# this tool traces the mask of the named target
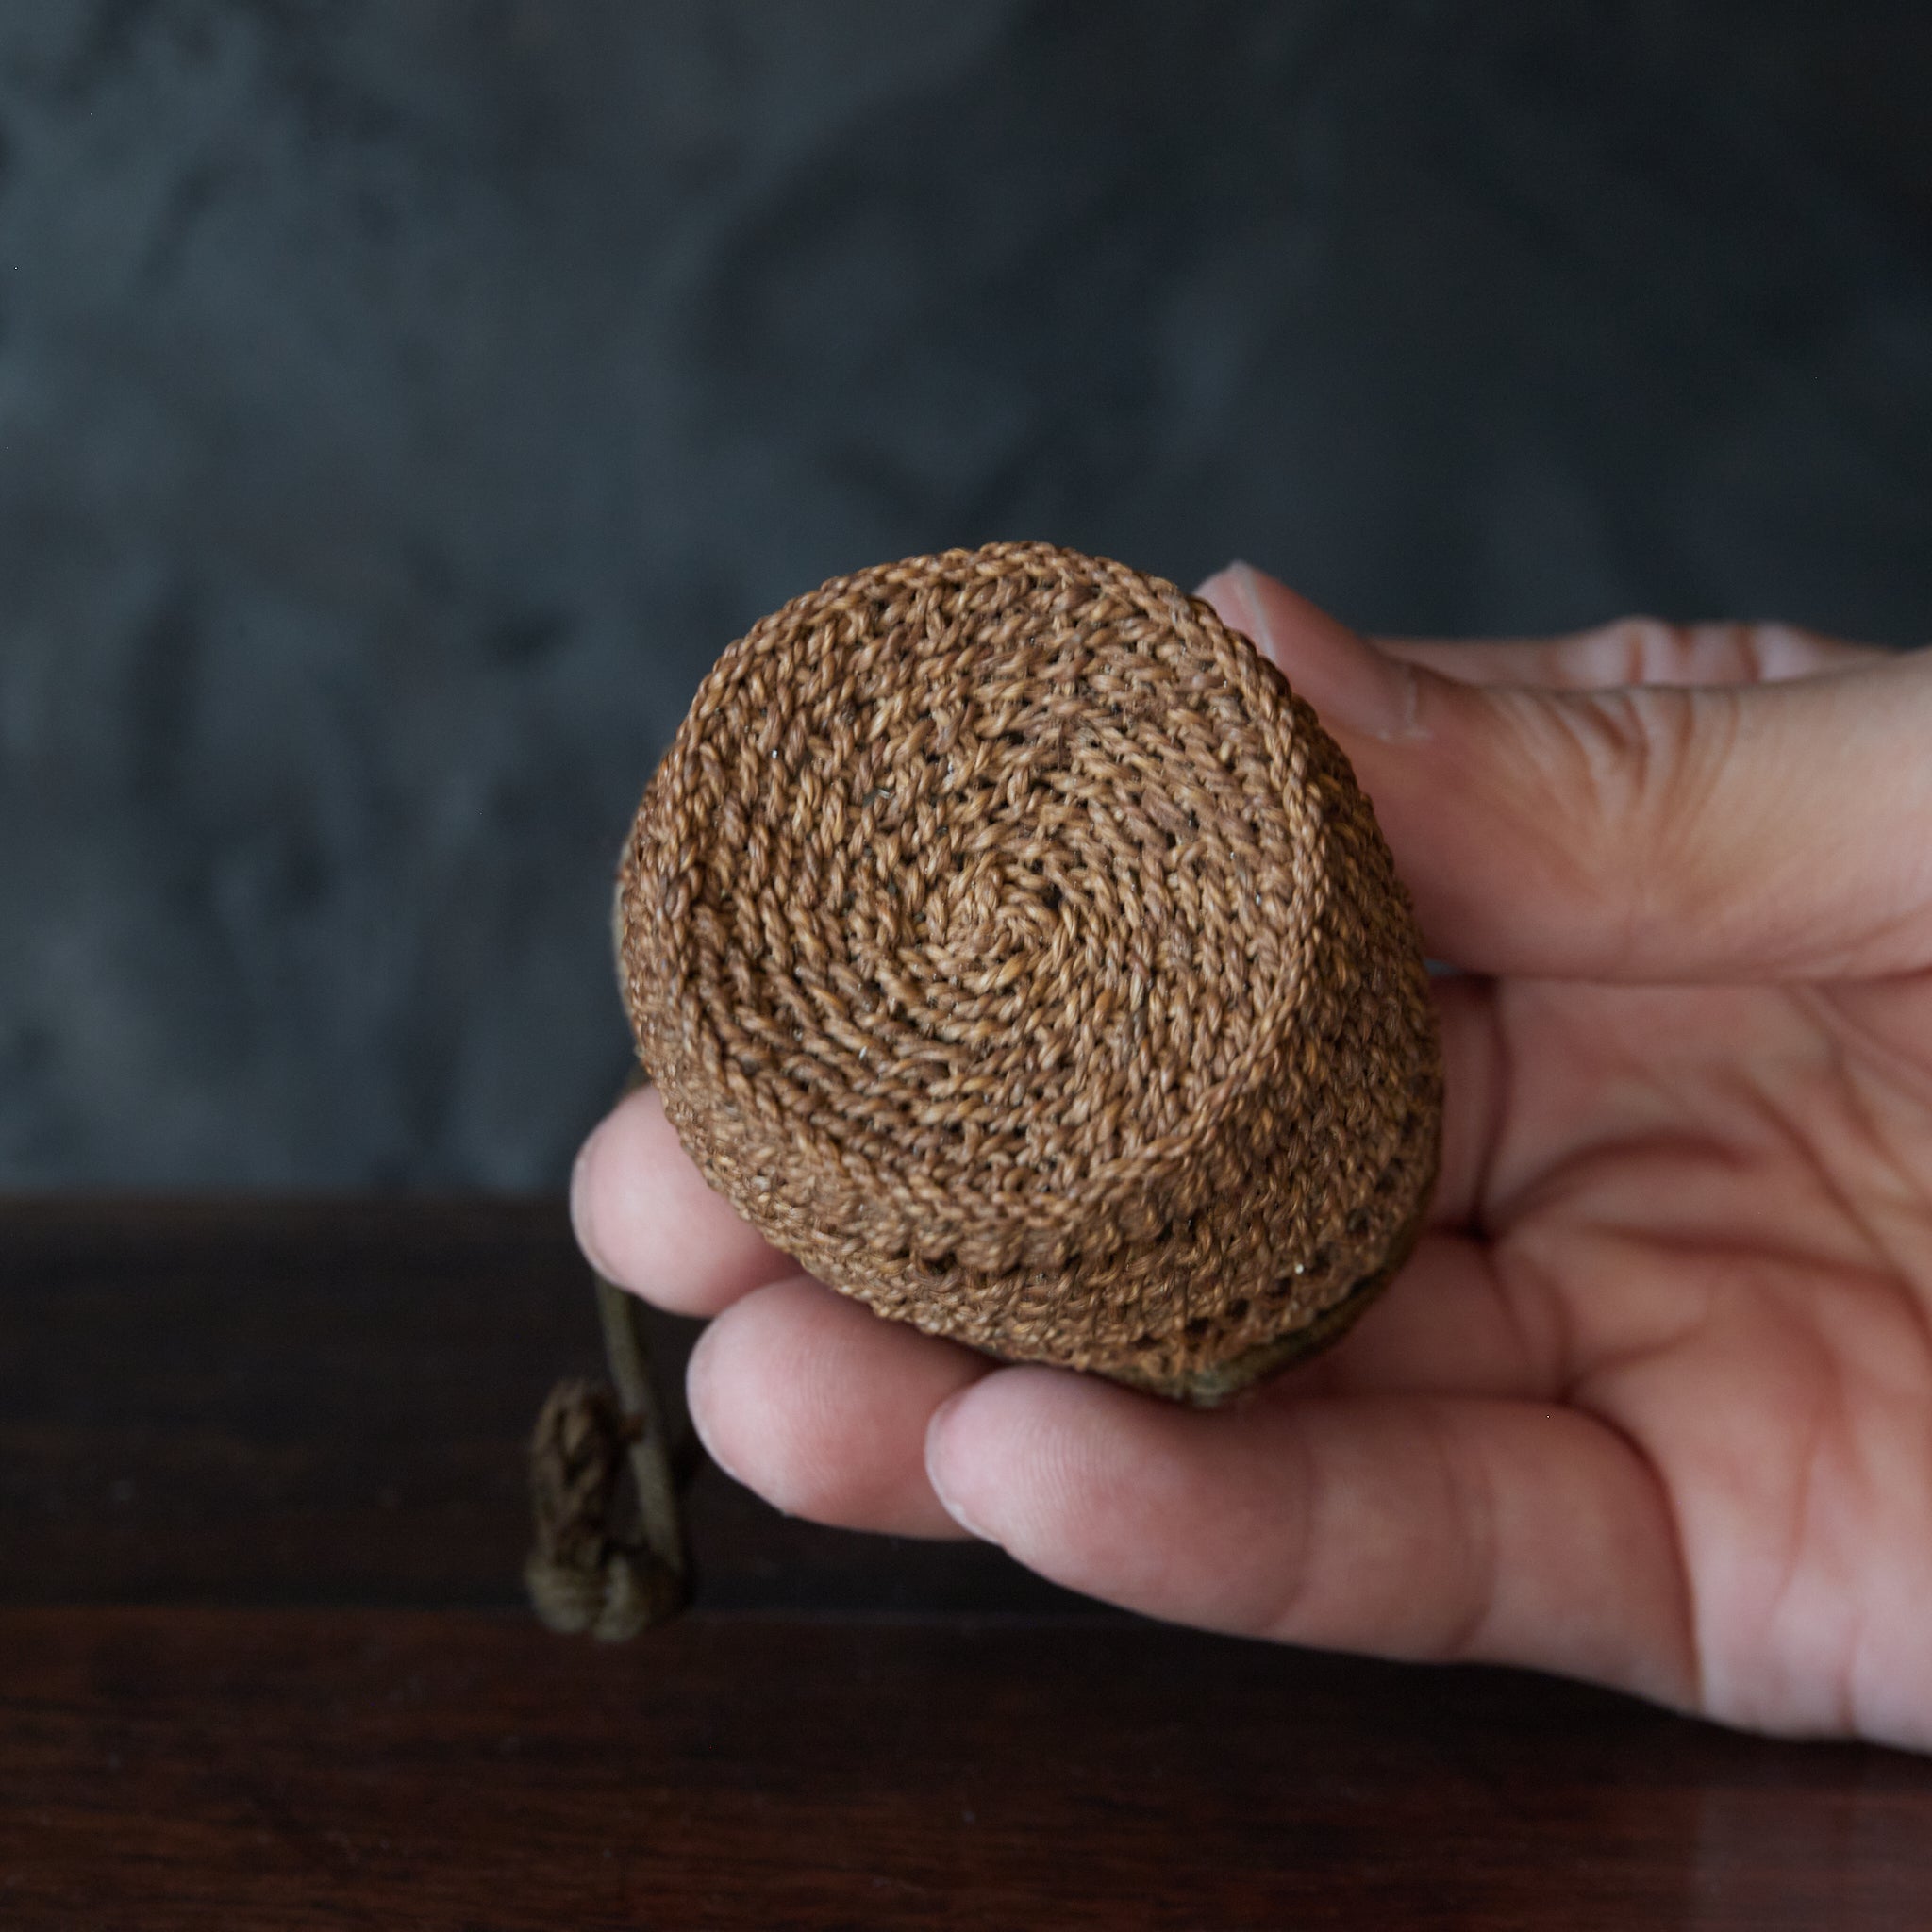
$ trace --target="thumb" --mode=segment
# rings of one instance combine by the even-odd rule
[[[1846,673],[1776,684],[1572,690],[1470,685],[1386,654],[1275,581],[1237,563],[1208,581],[1201,594],[1270,657],[1341,744],[1374,804],[1435,957],[1473,971],[1615,981],[1699,981],[1876,975],[1932,966],[1932,654],[1913,653]]]

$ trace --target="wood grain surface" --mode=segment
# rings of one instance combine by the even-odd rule
[[[686,1619],[617,1649],[547,1636],[521,1610],[522,1437],[551,1377],[595,1362],[591,1295],[556,1203],[145,1204],[75,1201],[0,1207],[0,1924],[19,1927],[1451,1926],[1918,1927],[1932,1924],[1932,1763],[1894,1752],[1746,1739],[1604,1693],[1505,1672],[1411,1670],[1212,1639],[1096,1611],[980,1548],[846,1537],[781,1520],[707,1470],[691,1490],[701,1588]],[[661,1324],[658,1342],[675,1357],[690,1331]]]

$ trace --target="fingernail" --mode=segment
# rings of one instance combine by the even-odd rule
[[[1387,740],[1424,737],[1418,722],[1418,683],[1413,668],[1388,657],[1316,606],[1278,583],[1264,579],[1245,562],[1235,561],[1208,581],[1203,591],[1227,623],[1248,636],[1326,723],[1348,732]]]
[[[924,1457],[926,1474],[935,1494],[949,1516],[973,1537],[996,1545],[999,1540],[976,1522],[954,1494],[950,1493],[941,1474],[942,1453],[940,1446],[951,1411],[973,1391],[971,1387],[958,1392],[940,1405],[929,1419],[925,1437]]]
[[[612,1278],[612,1272],[596,1242],[594,1216],[591,1208],[591,1176],[597,1145],[605,1130],[605,1124],[600,1124],[581,1145],[574,1162],[569,1190],[569,1211],[574,1234],[578,1246],[592,1268],[607,1278]]]
[[[1254,606],[1251,592],[1253,571],[1245,564],[1234,561],[1208,576],[1196,588],[1193,594],[1209,602],[1225,625],[1259,643],[1260,621]]]

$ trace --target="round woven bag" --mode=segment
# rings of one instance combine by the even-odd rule
[[[1275,671],[1204,603],[1116,563],[1037,543],[911,558],[833,580],[758,623],[712,669],[646,791],[622,865],[618,905],[621,977],[641,1059],[683,1143],[716,1191],[805,1269],[879,1312],[1011,1359],[1055,1362],[1207,1405],[1337,1334],[1407,1255],[1436,1174],[1441,1058],[1421,945],[1407,897],[1345,758]]]

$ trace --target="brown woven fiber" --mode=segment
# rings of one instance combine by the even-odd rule
[[[713,668],[645,793],[621,869],[620,973],[641,1055],[681,1140],[715,1189],[804,1268],[884,1314],[1012,1359],[1051,1361],[1208,1404],[1338,1332],[1407,1254],[1435,1177],[1441,1068],[1425,968],[1407,895],[1344,757],[1274,668],[1199,600],[1119,564],[1044,545],[1011,543],[919,558],[835,579],[757,624]]]

